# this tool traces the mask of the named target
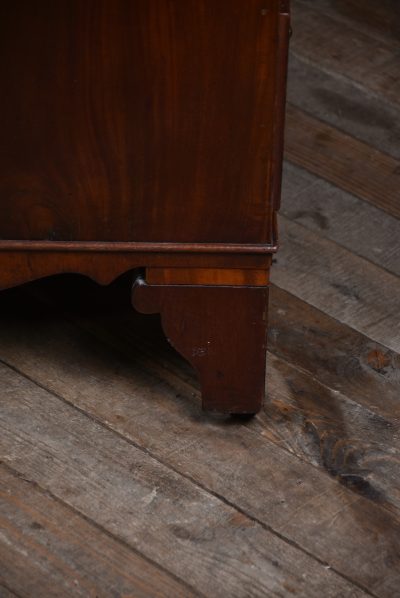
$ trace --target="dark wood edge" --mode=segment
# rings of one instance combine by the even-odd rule
[[[279,7],[279,12],[284,14],[285,13],[290,13],[290,0],[280,0]]]
[[[237,254],[268,254],[275,253],[278,248],[276,244],[246,244],[224,243],[184,243],[162,242],[120,242],[54,241],[4,240],[0,240],[0,251],[32,251],[55,252],[59,251],[66,252],[100,252],[165,253],[214,253],[218,254],[222,253]]]
[[[58,274],[67,273],[81,274],[91,278],[100,284],[108,284],[124,273],[130,270],[143,270],[149,268],[166,268],[224,270],[230,269],[251,270],[265,270],[270,268],[273,254],[265,253],[256,254],[181,252],[140,252],[120,251],[114,252],[105,250],[91,251],[25,251],[21,248],[16,250],[4,251],[0,253],[0,289],[10,288],[37,279]]]
[[[281,11],[278,17],[278,50],[276,76],[276,88],[274,108],[274,129],[273,133],[274,141],[274,150],[273,159],[274,163],[272,184],[273,210],[277,211],[280,207],[283,157],[286,96],[287,72],[290,29],[290,25],[289,2],[281,2]],[[276,226],[274,226],[274,243],[276,246],[277,233]]]
[[[202,406],[204,410],[228,414],[255,414],[261,409],[265,394],[265,377],[267,330],[268,286],[260,287],[245,286],[161,285],[148,284],[140,275],[134,282],[132,290],[132,305],[138,311],[145,314],[160,313],[162,326],[169,342],[193,367],[198,374],[202,395]]]

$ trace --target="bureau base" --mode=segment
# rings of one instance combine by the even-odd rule
[[[203,409],[226,414],[253,414],[259,411],[264,401],[268,291],[268,278],[271,259],[271,248],[266,246],[252,247],[205,245],[191,248],[175,245],[146,247],[142,244],[105,244],[95,243],[83,244],[12,242],[0,242],[0,290],[52,275],[63,273],[77,273],[85,275],[103,285],[109,284],[123,273],[140,268],[143,274],[134,281],[132,292],[132,304],[137,311],[148,314],[160,313],[165,334],[172,345],[195,368],[200,381]]]

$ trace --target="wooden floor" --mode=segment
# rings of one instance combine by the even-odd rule
[[[269,401],[262,414],[248,421],[209,416],[200,412],[198,384],[190,367],[167,346],[156,317],[134,315],[129,305],[130,275],[108,288],[100,288],[83,278],[65,275],[0,293],[0,461],[0,596],[49,597],[265,597],[400,597],[400,3],[396,0],[294,0],[283,202],[280,220],[282,244],[273,272],[267,384]]]

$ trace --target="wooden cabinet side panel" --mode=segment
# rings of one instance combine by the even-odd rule
[[[0,239],[22,239],[66,241],[149,241],[269,243],[272,235],[272,171],[275,167],[273,148],[279,9],[278,0],[36,0],[15,0],[0,5],[0,71],[3,89],[0,100]]]

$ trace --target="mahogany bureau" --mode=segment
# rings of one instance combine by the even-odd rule
[[[276,212],[279,206],[289,18],[288,0],[12,0],[0,4],[1,137],[0,186],[0,289],[54,274],[66,272],[81,273],[105,285],[126,271],[141,269],[133,285],[132,300],[134,307],[145,313],[159,312],[167,338],[198,372],[205,409],[226,413],[256,413],[264,398],[268,283],[271,258],[277,247]]]

